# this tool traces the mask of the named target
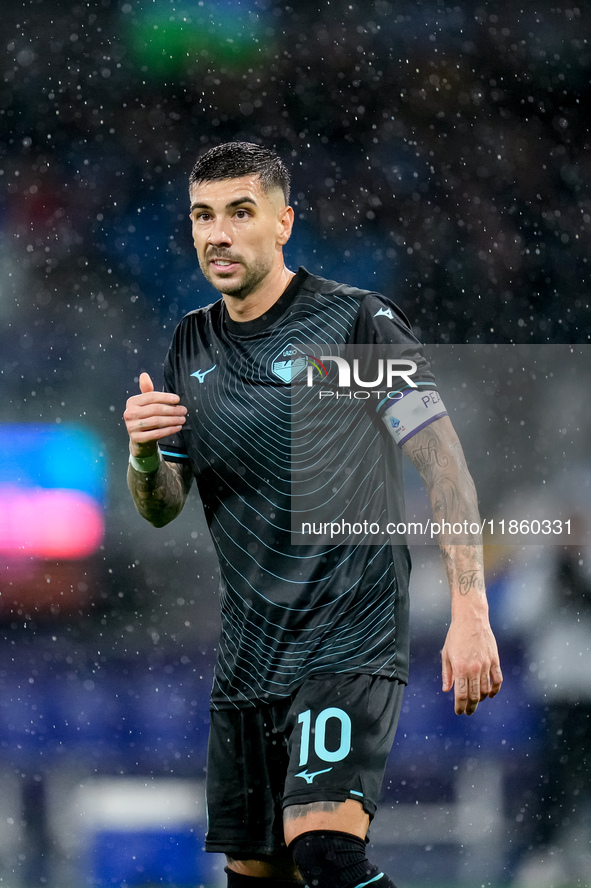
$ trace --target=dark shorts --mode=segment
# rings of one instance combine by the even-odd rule
[[[205,849],[240,857],[272,857],[285,850],[283,835],[283,809],[288,806],[320,801],[358,800],[371,818],[375,813],[387,758],[393,743],[402,701],[403,684],[381,676],[346,673],[339,675],[319,675],[310,677],[292,696],[272,703],[262,703],[255,708],[212,711],[207,768],[207,801],[208,823]]]

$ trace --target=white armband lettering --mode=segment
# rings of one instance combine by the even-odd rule
[[[425,426],[437,419],[448,414],[439,393],[433,390],[421,391],[415,389],[407,392],[398,400],[392,402],[383,415],[383,420],[399,447]]]

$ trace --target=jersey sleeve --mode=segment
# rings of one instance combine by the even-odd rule
[[[160,450],[164,458],[168,461],[183,464],[188,464],[189,458],[183,437],[183,431],[160,440]],[[163,372],[163,391],[178,394],[180,389],[177,383],[177,375],[176,368],[178,360],[178,350],[177,346],[178,336],[178,330],[169,349],[164,365]]]
[[[376,411],[397,444],[401,446],[421,429],[447,414],[428,361],[424,354],[423,346],[413,333],[409,322],[402,310],[385,296],[371,292],[362,301],[352,330],[350,345],[374,345],[379,355],[388,355],[415,368],[410,374],[401,375],[399,380],[378,402]]]

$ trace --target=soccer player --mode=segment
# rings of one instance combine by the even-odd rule
[[[306,343],[319,343],[325,351],[347,345],[393,346],[415,365],[414,386],[404,383],[377,408],[337,398],[322,431],[324,469],[333,470],[345,434],[348,462],[364,472],[358,499],[382,517],[401,494],[401,452],[408,455],[423,477],[437,522],[478,522],[477,499],[460,445],[421,350],[402,312],[384,296],[316,277],[302,268],[295,274],[284,265],[283,248],[291,234],[295,214],[289,204],[289,173],[275,152],[246,142],[217,145],[198,158],[190,178],[190,218],[200,268],[222,299],[188,314],[177,327],[164,367],[164,391],[156,391],[147,373],[140,374],[140,393],[129,398],[124,416],[130,439],[129,487],[140,515],[160,527],[179,515],[195,478],[220,564],[222,631],[213,684],[207,774],[207,850],[226,853],[229,888],[267,888],[304,879],[309,888],[391,888],[393,881],[366,858],[365,841],[394,737],[408,671],[408,588],[410,565],[407,547],[390,539],[296,542],[291,534],[292,493],[291,456],[292,394],[302,374]],[[497,694],[502,680],[496,644],[489,624],[480,538],[474,535],[461,539],[439,538],[451,591],[451,623],[442,653],[443,690],[454,688],[455,712],[471,715],[483,699]]]

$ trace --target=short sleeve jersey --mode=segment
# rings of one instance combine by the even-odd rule
[[[403,313],[384,296],[323,279],[300,268],[283,294],[264,316],[245,322],[232,321],[222,300],[185,316],[177,327],[164,367],[164,388],[178,394],[188,413],[182,432],[161,442],[164,459],[189,465],[195,477],[220,566],[221,635],[212,690],[212,708],[245,707],[291,694],[310,674],[352,672],[377,674],[408,681],[408,589],[411,562],[406,545],[393,545],[388,536],[376,545],[319,543],[294,544],[291,534],[291,405],[292,381],[284,357],[311,343],[326,347],[356,344],[395,344],[418,365],[414,379],[426,389],[435,390],[434,379]],[[393,497],[396,515],[403,515],[401,453],[379,418],[380,407],[374,404],[357,424],[363,453],[364,495],[378,503],[378,512],[391,514]]]

